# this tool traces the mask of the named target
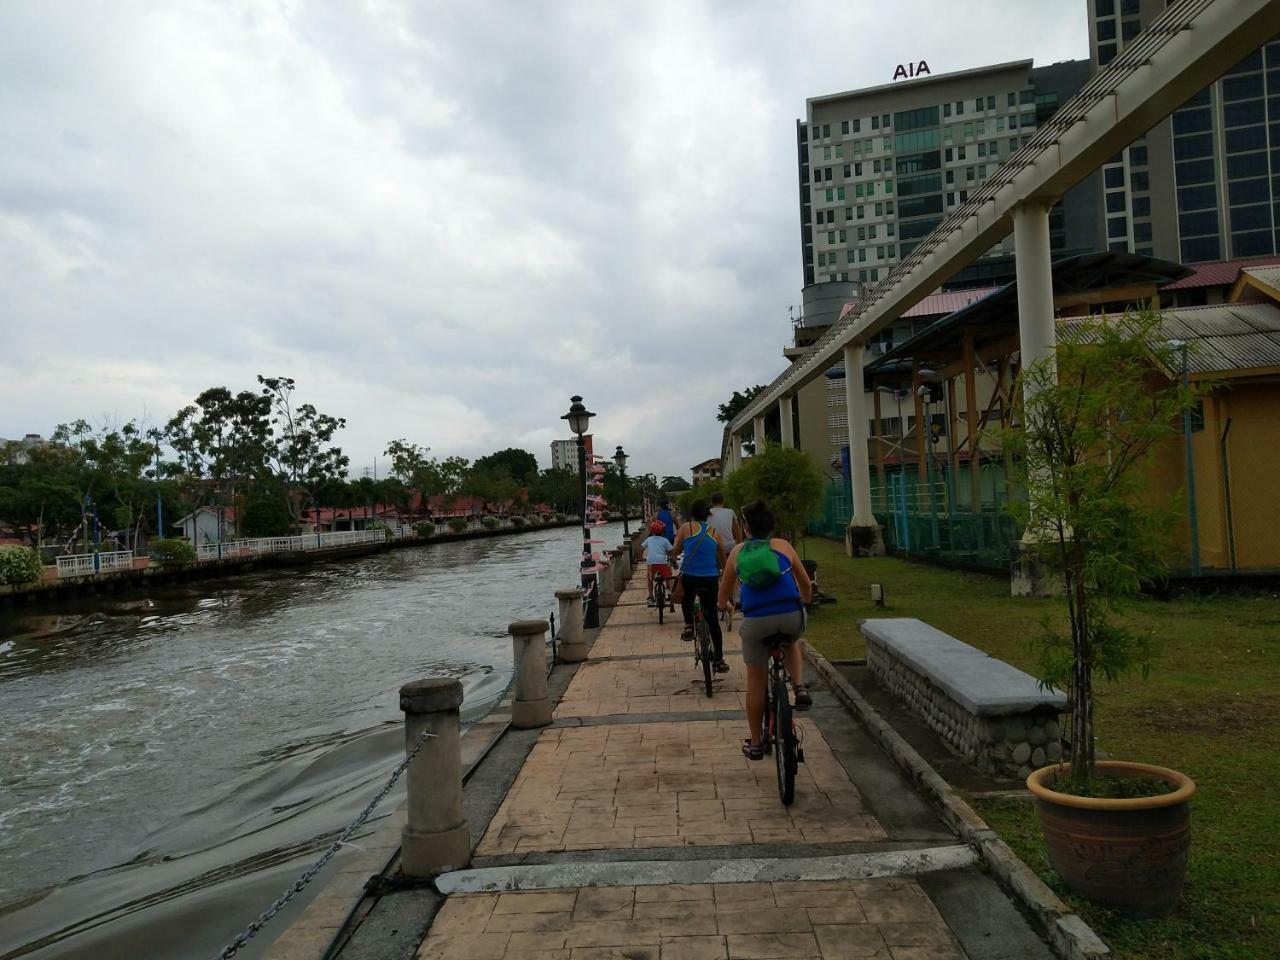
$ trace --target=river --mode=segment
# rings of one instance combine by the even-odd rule
[[[340,828],[361,809],[404,751],[397,690],[407,679],[452,675],[465,684],[464,716],[483,711],[505,687],[512,667],[508,622],[551,613],[555,587],[573,583],[580,530],[563,529],[397,550],[359,559],[254,574],[60,606],[55,614],[0,609],[0,958],[210,957],[288,884],[325,836]],[[596,532],[609,544],[621,541],[620,523]],[[399,804],[399,792],[384,801],[383,816]]]

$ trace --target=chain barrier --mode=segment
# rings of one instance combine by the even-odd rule
[[[217,954],[218,960],[228,960],[236,955],[253,937],[309,884],[364,823],[389,792],[427,741],[435,735],[424,731],[412,749],[394,770],[387,781],[361,812],[326,849],[317,861],[303,873],[286,891]]]

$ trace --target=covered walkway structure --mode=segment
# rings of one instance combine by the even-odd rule
[[[1049,234],[1049,209],[1069,189],[1255,49],[1261,40],[1280,34],[1280,0],[1177,0],[1136,40],[1104,68],[985,183],[898,264],[894,270],[847,311],[802,357],[798,358],[725,428],[723,450],[726,473],[741,464],[742,448],[731,439],[750,426],[761,436],[765,414],[776,405],[782,417],[782,443],[794,446],[793,400],[800,387],[842,362],[847,370],[861,370],[868,340],[1012,231],[1015,242],[1019,361],[1024,365],[1052,357],[1056,340]],[[877,528],[872,510],[867,397],[861,390],[846,391],[853,504],[852,527],[872,537]]]

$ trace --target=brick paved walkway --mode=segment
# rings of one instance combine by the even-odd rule
[[[785,809],[778,800],[774,765],[745,760],[738,745],[745,734],[743,669],[736,632],[726,633],[726,657],[733,670],[717,677],[714,697],[706,698],[677,614],[659,628],[654,610],[645,606],[642,569],[600,631],[588,661],[580,665],[555,712],[556,726],[543,729],[477,847],[476,860],[517,856],[535,864],[540,856],[588,860],[619,849],[672,850],[672,855],[718,857],[717,848],[776,850],[794,844],[816,845],[884,841],[887,836],[816,723],[801,718],[805,757],[798,774],[796,803]],[[453,894],[443,905],[417,955],[424,960],[663,960],[874,957],[883,960],[955,960],[966,956],[918,883],[901,877],[877,880],[597,887],[543,891]]]
[[[929,899],[915,882],[890,878],[878,880],[611,887],[494,894],[453,895],[440,911],[419,954],[425,960],[762,960],[766,958],[881,958],[885,960],[964,960],[965,955]]]

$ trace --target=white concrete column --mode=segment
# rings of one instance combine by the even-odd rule
[[[1038,201],[1029,201],[1014,208],[1013,213],[1021,365],[1023,369],[1041,360],[1053,357],[1056,341],[1054,314],[1049,223],[1049,204]]]
[[[583,627],[582,587],[555,590],[558,608],[559,638],[558,657],[565,662],[581,662],[587,658],[590,648],[585,641]]]
[[[457,679],[436,678],[411,682],[400,689],[400,705],[405,714],[406,753],[413,757],[406,774],[406,825],[402,831],[401,868],[407,876],[426,877],[466,867],[470,861],[470,829],[463,812],[462,797],[459,708],[463,698],[462,686]]]
[[[868,417],[868,408],[862,372],[865,352],[862,345],[846,344],[843,349],[848,427],[853,524],[860,526],[875,525],[871,503]]]
[[[753,417],[753,437],[755,449],[757,455],[764,452],[766,444],[765,416],[761,415]]]
[[[616,559],[610,550],[601,549],[600,553],[601,559],[598,563],[607,565],[597,573],[598,581],[598,607],[603,608],[611,608],[616,606],[618,594],[616,575]]]
[[[526,620],[511,623],[508,628],[513,640],[514,681],[512,699],[511,725],[519,730],[546,726],[551,723],[553,708],[548,694],[545,635],[550,625],[544,620]]]
[[[794,423],[794,398],[790,395],[783,395],[779,400],[779,410],[781,422],[781,434],[782,446],[790,448],[795,448]]]

